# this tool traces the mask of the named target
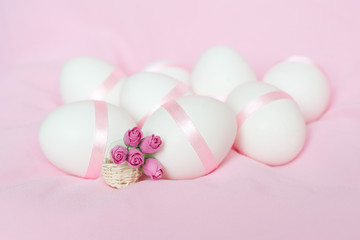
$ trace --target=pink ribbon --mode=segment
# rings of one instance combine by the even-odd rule
[[[95,119],[95,125],[93,145],[92,151],[87,171],[84,178],[91,179],[95,179],[99,177],[103,160],[105,153],[107,140],[108,128],[108,118],[107,103],[100,101],[94,101]]]
[[[188,91],[188,87],[183,83],[182,82],[178,82],[178,84],[164,97],[143,117],[137,124],[140,128],[143,126],[148,117],[160,107],[167,102],[173,99],[178,98],[182,96]]]
[[[254,99],[247,104],[237,115],[238,130],[239,129],[240,129],[243,123],[254,113],[262,107],[274,101],[282,99],[286,99],[293,100],[291,96],[284,92],[280,91],[273,91],[275,92],[270,92],[260,96]]]
[[[182,108],[175,100],[171,100],[166,103],[162,106],[171,116],[180,128],[185,136],[189,141],[205,168],[206,174],[212,172],[216,168],[218,164],[216,160],[210,150],[207,144],[194,124],[186,113]]]
[[[103,81],[101,85],[96,88],[90,97],[90,99],[95,100],[102,100],[113,88],[125,75],[121,69],[119,68],[115,68],[111,74]]]

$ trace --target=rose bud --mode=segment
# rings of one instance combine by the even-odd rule
[[[137,149],[130,149],[128,153],[128,156],[127,161],[129,166],[133,168],[137,168],[141,166],[144,162],[144,157],[141,151]]]
[[[162,143],[161,139],[159,136],[155,136],[154,134],[151,136],[147,137],[143,139],[140,145],[140,149],[141,149],[143,153],[153,153],[157,151],[160,147]]]
[[[143,136],[143,134],[140,128],[139,127],[135,127],[132,129],[127,131],[124,136],[124,141],[126,145],[134,147],[138,146]]]
[[[162,177],[163,173],[163,168],[159,161],[155,159],[151,158],[148,158],[142,168],[143,172],[152,179],[154,180],[158,180]]]
[[[115,164],[120,164],[124,162],[127,158],[127,154],[128,152],[126,148],[118,145],[111,149],[111,155],[112,159]]]

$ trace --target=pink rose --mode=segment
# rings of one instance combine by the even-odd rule
[[[154,134],[151,136],[147,137],[143,139],[140,145],[140,149],[141,149],[143,153],[153,153],[157,151],[160,147],[162,143],[161,139],[159,136],[155,136]]]
[[[120,164],[124,162],[127,158],[127,154],[128,152],[126,148],[118,145],[111,149],[111,155],[112,159],[115,164]]]
[[[156,180],[160,179],[162,177],[163,173],[163,168],[159,161],[157,160],[152,158],[148,158],[145,163],[143,167],[142,166],[143,171],[146,175],[151,177],[151,179]]]
[[[124,141],[126,145],[134,147],[138,146],[139,143],[143,136],[143,134],[140,128],[139,127],[135,127],[132,129],[127,131],[124,136]]]
[[[137,149],[130,149],[128,153],[128,156],[127,161],[129,166],[133,168],[137,168],[141,166],[144,162],[144,157],[141,151]]]

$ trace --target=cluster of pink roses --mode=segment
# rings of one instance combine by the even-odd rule
[[[136,127],[127,131],[124,136],[124,142],[127,147],[116,145],[111,151],[111,155],[112,159],[115,164],[120,164],[126,161],[129,166],[133,168],[137,168],[142,167],[142,171],[148,176],[150,176],[153,180],[157,180],[161,178],[163,174],[163,167],[156,159],[152,158],[150,154],[155,153],[161,146],[162,142],[160,137],[154,135],[143,138],[143,134],[140,128]]]

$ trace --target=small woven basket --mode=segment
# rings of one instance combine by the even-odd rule
[[[142,171],[138,168],[133,168],[129,167],[127,163],[125,162],[121,164],[114,164],[111,159],[108,158],[103,162],[102,167],[102,174],[105,181],[108,185],[112,187],[117,189],[126,187],[131,184],[138,182],[138,181],[142,174]]]

